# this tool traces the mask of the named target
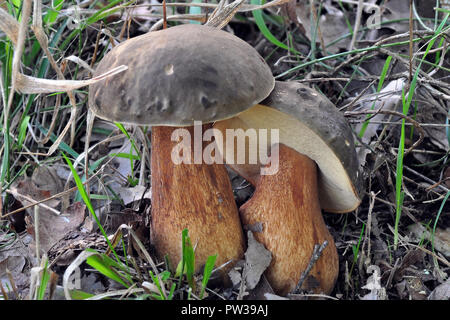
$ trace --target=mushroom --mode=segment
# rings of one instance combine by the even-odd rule
[[[217,253],[216,266],[231,261],[236,261],[243,256],[244,242],[242,228],[227,171],[223,164],[214,163],[214,154],[204,154],[207,139],[202,137],[201,133],[212,126],[212,122],[232,117],[256,104],[268,96],[275,82],[269,67],[255,49],[239,38],[222,30],[202,25],[186,24],[148,33],[125,41],[114,48],[102,59],[96,70],[97,75],[115,66],[128,65],[127,71],[90,86],[89,97],[90,107],[96,116],[107,120],[136,125],[152,126],[151,135],[151,185],[152,189],[151,228],[151,239],[160,259],[168,255],[172,271],[182,258],[181,231],[187,227],[195,252],[195,270],[199,272],[209,256]],[[181,146],[183,162],[172,161],[174,153]],[[195,121],[200,121],[204,126],[193,127]],[[188,136],[179,135],[182,126]],[[199,149],[204,158],[197,159]],[[198,130],[201,136],[195,136]]]
[[[315,292],[331,293],[338,275],[338,257],[334,241],[323,220],[321,209],[331,212],[342,213],[355,210],[360,204],[360,196],[361,178],[351,129],[343,116],[328,99],[306,86],[296,82],[276,82],[275,87],[267,99],[233,118],[215,123],[214,128],[219,129],[222,135],[229,129],[242,129],[244,133],[251,129],[276,129],[280,138],[272,144],[270,139],[266,142],[253,140],[260,135],[245,134],[249,140],[248,146],[266,143],[270,148],[271,162],[264,165],[260,155],[255,163],[236,163],[237,144],[226,138],[222,146],[217,139],[218,148],[222,150],[225,161],[229,166],[255,186],[253,197],[240,207],[241,221],[255,232],[255,238],[267,247],[272,253],[273,259],[265,274],[277,293],[283,295],[292,292],[296,287],[311,258],[315,244],[322,244],[325,240],[329,243],[311,270],[301,289]],[[251,152],[248,147],[246,152],[248,156]],[[263,175],[261,169],[266,169]]]

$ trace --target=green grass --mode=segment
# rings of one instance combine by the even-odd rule
[[[384,64],[382,71],[380,75],[380,79],[378,83],[377,90],[377,94],[381,93],[380,92],[383,87],[384,81],[386,77],[392,58],[392,56],[388,56]],[[358,135],[361,139],[363,137],[368,125],[369,125],[370,121],[371,120],[366,120],[363,124],[360,131]],[[376,102],[375,100],[371,106],[371,110],[373,110],[375,106]],[[367,115],[366,118],[370,118],[370,115]]]
[[[353,258],[351,267],[349,273],[350,277],[352,275],[355,264],[356,265],[358,258],[359,254],[360,246],[362,242],[364,232],[365,228],[365,225],[364,222],[356,245],[352,245]]]
[[[281,48],[291,52],[295,54],[301,55],[301,53],[300,53],[294,49],[289,47],[283,43],[278,40],[271,32],[267,26],[265,22],[263,17],[262,10],[258,9],[259,10],[253,10],[252,13],[255,20],[255,22],[262,34],[273,44]],[[251,0],[251,4],[259,5],[260,4],[264,4],[264,1],[260,0]]]
[[[396,179],[395,183],[396,197],[396,212],[394,230],[394,249],[398,249],[399,233],[399,226],[404,198],[404,193],[402,185],[403,181],[403,165],[405,141],[405,127],[406,119],[402,119],[400,142],[399,141],[398,154],[396,168]],[[448,12],[436,30],[434,35],[429,40],[428,44],[411,81],[407,97],[404,88],[402,91],[402,111],[405,116],[408,115],[413,98],[416,89],[418,77],[421,69],[422,64],[435,42],[437,38],[441,36],[442,32],[449,29],[449,27],[444,29],[449,16]]]
[[[75,169],[72,164],[69,158],[63,153],[61,153],[69,167],[71,171],[75,181],[77,187],[85,204],[95,221],[107,243],[109,248],[114,254],[116,258],[116,261],[120,261],[119,257],[112,246],[110,241],[102,225],[101,224],[99,219],[96,214],[89,196],[88,195],[86,190],[80,177]]]

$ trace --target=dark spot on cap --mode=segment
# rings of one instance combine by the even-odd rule
[[[157,98],[154,103],[154,107],[155,106],[157,111],[160,112],[162,111],[163,107],[163,103]]]
[[[134,101],[134,98],[132,97],[127,97],[126,99],[126,103],[128,109],[133,103]]]
[[[296,91],[301,97],[305,99],[309,99],[310,98],[308,90],[305,88],[298,88]]]
[[[207,98],[206,96],[202,96],[201,101],[201,103],[205,109],[208,109],[215,105],[217,102],[216,100],[212,100],[212,101]]]

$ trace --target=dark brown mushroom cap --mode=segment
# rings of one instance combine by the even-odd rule
[[[319,168],[319,189],[321,206],[324,210],[332,212],[349,212],[359,207],[362,189],[362,178],[356,153],[352,131],[346,119],[326,97],[314,90],[302,84],[293,81],[281,82],[277,81],[274,89],[268,97],[257,105],[233,118],[218,122],[213,127],[223,132],[227,129],[234,129],[241,128],[245,130],[250,128],[261,129],[279,129],[279,142],[284,144],[309,157],[315,161]],[[226,163],[244,177],[252,178],[258,175],[260,164],[250,165],[244,165],[234,164],[235,160],[227,159],[227,154],[232,155],[236,152],[227,151],[227,144],[223,147],[220,139],[216,139],[220,150],[224,150],[225,159]]]
[[[187,24],[145,34],[125,41],[111,50],[100,62],[94,75],[99,75],[115,67],[122,65],[128,66],[127,70],[90,86],[89,93],[89,106],[98,117],[113,121],[143,125],[191,126],[195,120],[206,123],[229,118],[247,109],[267,97],[274,86],[274,79],[269,67],[256,50],[240,38],[219,29],[202,25]]]

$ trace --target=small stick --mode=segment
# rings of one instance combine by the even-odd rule
[[[167,27],[167,19],[166,4],[166,0],[163,0],[163,29],[166,29]]]
[[[326,48],[322,33],[320,26],[320,21],[318,20],[317,13],[316,13],[314,0],[310,0],[311,14],[312,12],[313,18],[315,23],[317,23],[317,31],[319,38],[320,44],[323,51],[323,54],[326,55]]]
[[[4,300],[9,300],[9,297],[3,286],[1,280],[0,283],[0,292],[2,293],[3,299]]]
[[[43,202],[45,202],[42,200],[36,200],[32,198],[14,191],[15,190],[6,189],[5,191],[15,197],[21,198],[29,202],[31,202],[31,205],[24,207],[27,208],[37,205],[43,207],[43,208],[52,212],[57,215],[61,215],[61,212],[57,210],[42,203]],[[3,216],[4,217],[11,214],[13,214],[12,213],[9,213]],[[51,199],[49,198],[44,200],[46,201]],[[18,212],[16,209],[13,213],[14,213]]]
[[[41,261],[40,256],[40,229],[39,225],[40,221],[39,216],[39,205],[36,205],[34,208],[34,230],[35,244],[36,256],[37,260],[37,264],[39,265]]]
[[[18,299],[20,298],[19,293],[14,280],[13,276],[11,272],[7,267],[6,269],[6,273],[10,282],[14,295],[15,293],[15,298]]]
[[[294,294],[299,293],[303,284],[312,268],[318,259],[320,258],[321,254],[328,244],[328,240],[325,240],[320,247],[317,243],[314,247],[314,249],[309,263],[305,271],[302,272],[300,279],[296,287],[292,293]]]
[[[90,67],[93,68],[97,58],[98,49],[99,47],[100,37],[102,33],[101,30],[103,27],[103,21],[101,21],[100,24],[100,30],[97,34],[96,39],[94,50],[91,61]],[[92,77],[92,74],[91,75]]]

